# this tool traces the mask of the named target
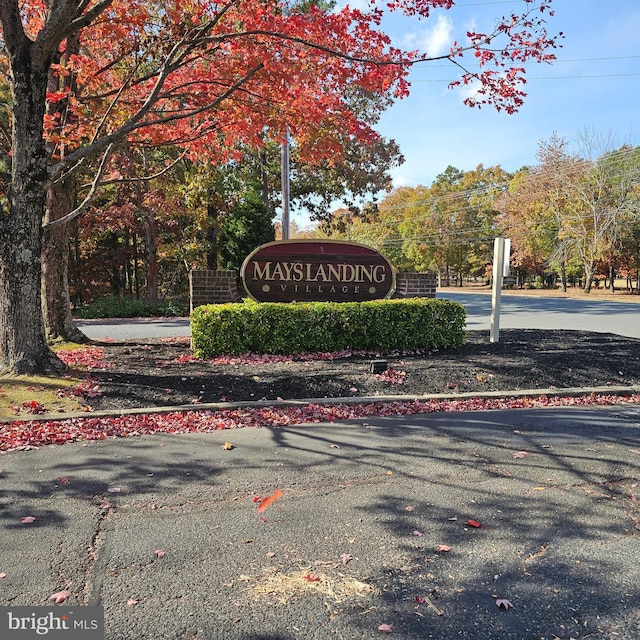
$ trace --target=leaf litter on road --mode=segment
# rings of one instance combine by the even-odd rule
[[[269,427],[290,426],[305,423],[334,422],[373,416],[397,416],[439,412],[460,412],[486,410],[561,406],[610,405],[621,403],[640,404],[640,394],[625,396],[591,394],[583,397],[541,396],[537,397],[456,399],[452,400],[433,399],[409,401],[366,402],[358,404],[336,404],[326,405],[311,403],[301,406],[285,406],[243,407],[215,410],[181,410],[169,412],[134,414],[115,416],[86,416],[57,420],[40,419],[18,420],[0,424],[0,451],[14,451],[54,444],[164,433],[206,433],[221,430],[246,427]]]

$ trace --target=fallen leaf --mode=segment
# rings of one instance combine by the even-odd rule
[[[449,552],[453,549],[449,546],[444,544],[440,544],[442,545],[439,545],[438,550],[442,552]]]
[[[629,451],[635,454],[640,454],[640,450],[632,448],[630,448]]]
[[[393,473],[394,472],[390,470],[386,472],[387,477],[388,476],[391,476]]]
[[[340,448],[340,446],[336,444],[330,444],[329,447],[332,448],[336,449]]]
[[[318,582],[322,579],[316,574],[310,573],[307,574],[302,577],[308,582]]]
[[[53,594],[49,597],[49,600],[52,600],[54,603],[59,604],[63,602],[69,598],[70,592],[66,590],[62,590]]]
[[[421,596],[415,596],[415,601],[419,604],[423,604],[425,603],[425,599]]]
[[[231,450],[235,448],[235,445],[230,442],[226,442],[220,447],[224,450]]]
[[[282,497],[283,493],[280,489],[276,489],[272,495],[268,496],[261,500],[257,510],[261,513],[271,504],[277,499]]]
[[[272,558],[275,557],[276,554],[273,552],[268,552],[264,555],[268,558]]]
[[[129,598],[127,602],[128,607],[129,606],[133,606],[138,604],[139,602],[139,600],[133,598]]]
[[[7,574],[3,572],[0,572],[0,579],[2,579],[8,576],[7,575]]]
[[[155,557],[159,558],[163,558],[166,554],[165,550],[159,549],[157,550],[155,550],[154,553]]]
[[[414,530],[413,533],[413,535],[419,537],[423,536],[423,534],[422,532],[418,530]]]
[[[504,599],[497,599],[496,601],[496,605],[500,608],[507,610],[511,608],[514,608],[514,606],[510,600]]]
[[[413,506],[408,505],[405,507],[405,511],[410,512],[414,512],[415,510]]]
[[[472,519],[466,521],[465,524],[466,525],[476,528],[480,528],[481,526],[481,524],[477,521]]]
[[[528,452],[524,451],[520,451],[518,452],[513,454],[513,458],[516,459],[518,459],[526,457],[528,454]]]
[[[35,517],[31,516],[25,516],[21,518],[21,523],[24,524],[28,524],[33,523],[36,519]]]
[[[385,633],[392,633],[393,629],[392,625],[386,624],[380,624],[378,628],[379,631]]]
[[[340,557],[343,564],[348,564],[352,559],[352,555],[347,553],[342,553]]]

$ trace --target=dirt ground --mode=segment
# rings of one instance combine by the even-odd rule
[[[90,374],[101,392],[85,400],[94,410],[183,405],[225,401],[266,401],[285,399],[442,394],[448,393],[605,386],[640,386],[640,341],[616,335],[575,331],[551,331],[506,329],[501,331],[499,343],[489,343],[489,331],[469,331],[464,345],[460,348],[415,354],[362,354],[320,359],[309,357],[265,357],[223,358],[207,361],[193,359],[187,342],[175,340],[95,344],[104,351]],[[381,374],[371,373],[371,361],[380,358],[387,360],[387,371]]]

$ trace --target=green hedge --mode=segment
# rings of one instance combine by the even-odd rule
[[[189,311],[187,303],[180,301],[168,301],[153,303],[146,300],[128,296],[121,297],[109,296],[80,306],[76,313],[77,317],[84,319],[105,318],[163,317],[183,317],[188,315]]]
[[[191,332],[194,355],[199,358],[207,358],[219,355],[237,355],[245,353],[290,354],[305,352],[329,352],[347,349],[386,352],[398,350],[408,351],[460,346],[464,342],[466,313],[462,305],[449,300],[415,298],[411,299],[345,303],[264,303],[246,302],[196,307],[191,314]]]

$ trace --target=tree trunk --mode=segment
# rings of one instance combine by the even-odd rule
[[[567,281],[566,262],[563,260],[561,263],[561,281],[562,291],[566,293],[567,291]]]
[[[68,274],[69,266],[69,257],[70,223],[55,227],[45,228],[42,249],[42,306],[48,340],[63,340],[67,342],[86,343],[90,339],[76,327],[71,314],[70,294]],[[58,219],[73,209],[73,187],[64,181],[51,186],[47,193],[45,223]]]
[[[22,374],[47,374],[58,373],[64,369],[64,365],[48,346],[41,307],[41,257],[42,223],[44,215],[48,160],[42,131],[49,61],[39,68],[33,64],[31,43],[26,39],[8,44],[12,74],[11,81],[13,108],[11,185],[8,191],[8,209],[0,212],[0,234],[2,238],[0,245],[0,370],[5,373]]]
[[[585,269],[585,280],[584,289],[585,293],[590,293],[593,284],[594,274],[593,267],[589,267]]]
[[[142,215],[144,234],[146,271],[147,273],[147,298],[150,303],[158,303],[158,236],[154,216],[154,212],[146,210]]]
[[[609,265],[609,279],[610,281],[609,286],[611,293],[615,292],[615,279],[616,271],[613,265]]]

